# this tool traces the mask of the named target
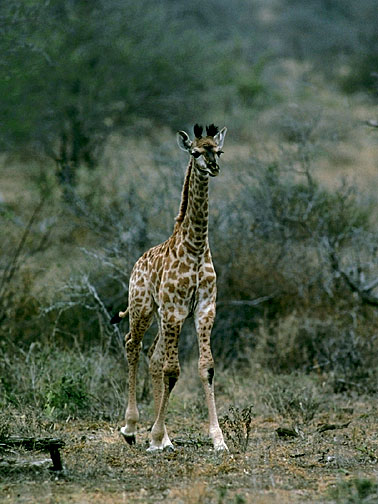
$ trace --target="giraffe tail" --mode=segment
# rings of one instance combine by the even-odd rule
[[[121,311],[116,314],[111,318],[110,323],[113,324],[118,324],[122,319],[123,318],[128,314],[129,310],[129,308],[128,308],[123,312]]]

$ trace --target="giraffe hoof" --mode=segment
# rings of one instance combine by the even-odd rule
[[[151,444],[147,450],[147,452],[154,453],[160,452],[160,453],[164,451],[165,452],[174,452],[175,450],[174,446],[172,444],[162,445],[155,445]]]
[[[135,434],[127,434],[122,431],[122,428],[120,432],[125,441],[130,445],[132,445],[136,444],[136,438]]]
[[[146,451],[150,453],[156,453],[160,451],[162,451],[162,449],[156,446],[152,446],[154,445],[150,446],[149,446]]]
[[[224,442],[214,446],[214,448],[215,452],[220,454],[225,453],[227,453],[229,450],[226,444]]]
[[[168,452],[168,453],[176,451],[175,450],[175,449],[173,445],[168,445],[164,447],[163,450],[164,452]]]

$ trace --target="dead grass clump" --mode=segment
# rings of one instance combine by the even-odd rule
[[[318,412],[321,403],[319,395],[313,385],[307,385],[303,386],[303,376],[294,374],[292,375],[284,375],[268,378],[269,381],[272,380],[265,393],[263,400],[271,412],[278,414],[285,418],[289,418],[294,422],[298,422],[306,424],[312,421]]]
[[[287,374],[298,371],[308,373],[315,371],[322,375],[334,392],[343,392],[374,393],[378,369],[374,357],[378,349],[377,344],[377,339],[374,334],[375,324],[367,326],[357,321],[358,315],[346,311],[336,317],[324,314],[322,319],[315,317],[307,312],[300,313],[295,311],[286,316],[270,322],[262,321],[256,333],[257,344],[253,355],[255,360],[261,365],[277,374],[282,373]],[[355,317],[355,324],[351,325],[351,316]]]
[[[246,452],[252,428],[252,423],[254,415],[253,412],[253,405],[242,408],[230,406],[228,413],[220,419],[220,424],[222,429],[228,440],[230,440],[233,446],[236,451]]]

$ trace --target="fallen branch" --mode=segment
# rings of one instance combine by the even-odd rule
[[[217,307],[232,305],[235,306],[253,306],[251,307],[257,306],[261,304],[274,298],[276,296],[274,295],[271,295],[267,296],[263,296],[259,298],[257,298],[253,300],[229,300],[221,301],[217,302]]]
[[[299,435],[297,431],[293,429],[284,427],[278,427],[276,430],[278,437],[288,438],[289,437],[298,437]]]
[[[321,433],[330,430],[336,430],[346,428],[349,426],[351,422],[349,421],[343,424],[324,424],[320,425],[317,429],[317,432]]]
[[[51,470],[56,471],[61,471],[63,468],[60,454],[59,449],[65,446],[65,442],[61,439],[55,438],[13,437],[13,436],[0,440],[0,447],[4,448],[13,447],[20,447],[24,448],[28,450],[43,451],[48,451],[51,457],[53,465]]]
[[[367,119],[366,124],[371,127],[378,128],[378,120],[370,119],[372,120],[368,120]]]

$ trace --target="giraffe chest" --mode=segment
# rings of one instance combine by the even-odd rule
[[[155,296],[156,302],[159,307],[174,307],[181,306],[189,313],[193,312],[196,305],[199,299],[207,295],[214,295],[216,289],[215,280],[215,272],[212,263],[196,262],[188,262],[179,259],[175,259],[167,264],[163,262],[159,273],[160,280],[157,284],[155,290]]]
[[[170,304],[175,305],[179,304],[187,306],[192,303],[198,288],[199,280],[199,271],[195,266],[181,261],[174,261],[169,268],[164,268],[161,275],[161,282],[159,288],[159,305],[165,305]]]
[[[193,312],[198,302],[208,298],[214,299],[216,292],[216,279],[209,248],[205,249],[204,255],[191,257],[181,243],[173,243],[169,240],[163,244],[152,249],[142,258],[142,268],[145,272],[146,287],[152,297],[157,308],[173,312],[177,310],[187,315]]]

